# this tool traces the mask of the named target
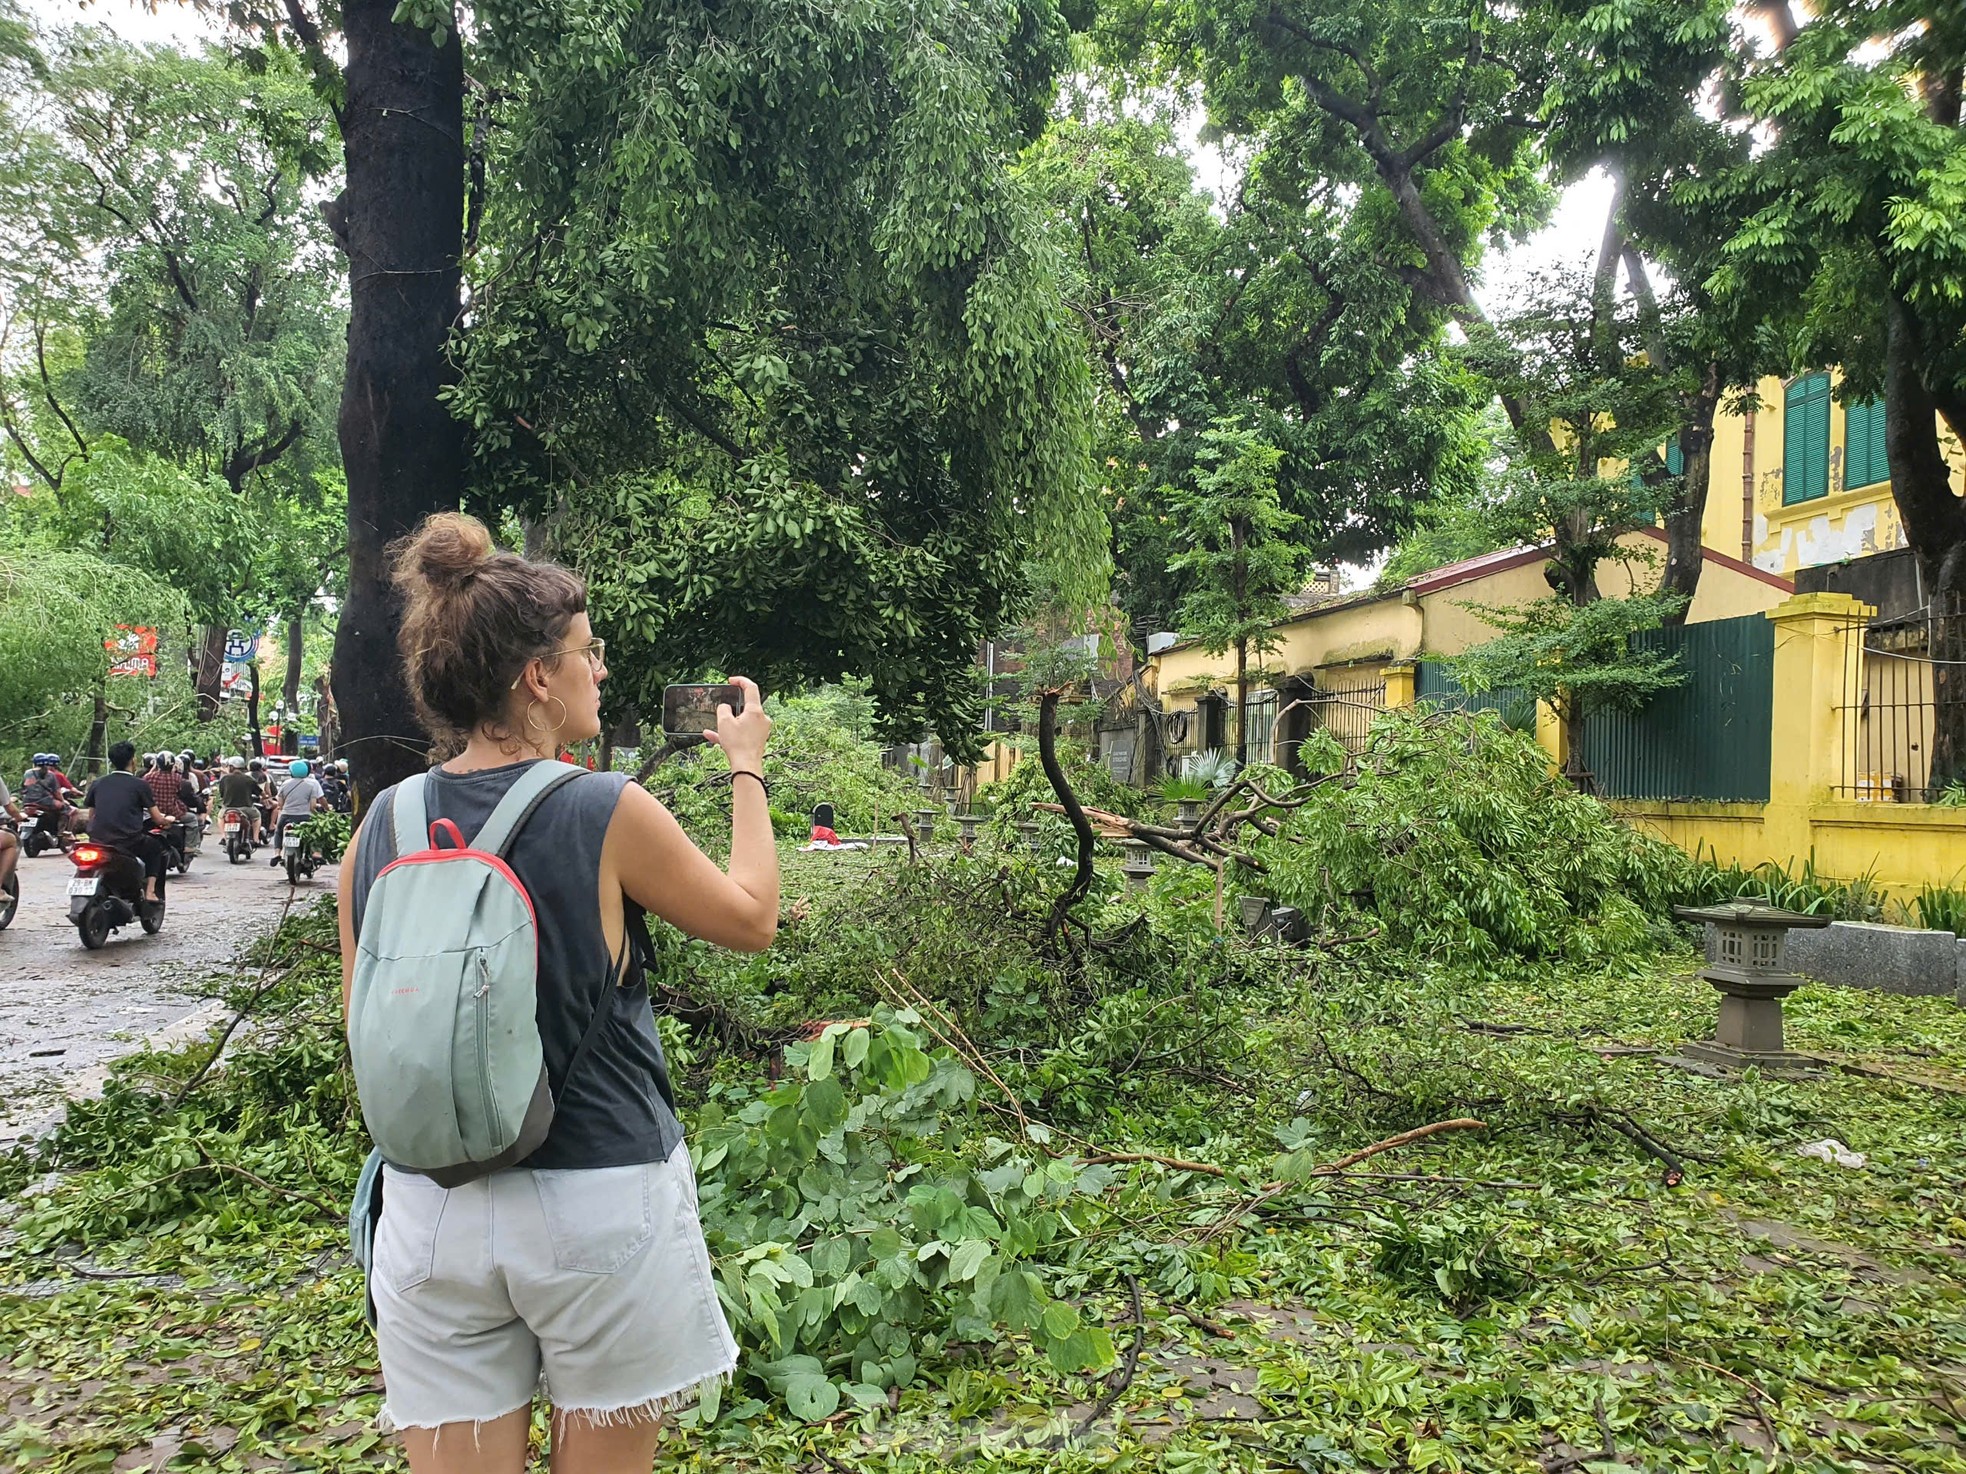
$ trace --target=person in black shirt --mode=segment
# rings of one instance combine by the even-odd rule
[[[133,744],[123,740],[113,745],[108,755],[114,771],[92,783],[84,799],[83,825],[92,840],[126,851],[142,861],[145,872],[145,900],[156,900],[164,863],[163,843],[149,831],[149,824],[163,829],[171,822],[156,806],[150,786],[129,771],[136,753]]]

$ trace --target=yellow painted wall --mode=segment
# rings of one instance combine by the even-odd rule
[[[1821,802],[1809,806],[1806,831],[1794,837],[1799,842],[1778,843],[1770,834],[1762,805],[1632,800],[1612,804],[1631,823],[1686,850],[1722,864],[1738,863],[1749,868],[1770,860],[1793,872],[1813,856],[1819,874],[1847,881],[1868,875],[1899,899],[1910,899],[1924,885],[1966,884],[1966,811],[1923,805]]]
[[[1791,506],[1782,505],[1785,380],[1770,375],[1756,386],[1761,406],[1752,417],[1754,431],[1751,458],[1747,445],[1748,416],[1717,415],[1702,539],[1706,545],[1771,572],[1791,576],[1798,568],[1904,547],[1904,536],[1888,482],[1849,489],[1843,482],[1847,423],[1844,405],[1832,403],[1830,417],[1829,495]],[[1956,491],[1966,488],[1966,452],[1947,435],[1945,442]]]
[[[1334,606],[1296,616],[1278,627],[1279,648],[1251,662],[1251,687],[1270,685],[1285,677],[1312,675],[1327,690],[1371,680],[1389,662],[1453,656],[1495,636],[1495,630],[1467,606],[1516,607],[1550,595],[1540,556],[1434,592],[1340,601]],[[1208,689],[1233,690],[1233,654],[1212,655],[1189,643],[1149,659],[1144,678],[1167,712],[1194,711],[1201,693]],[[1711,563],[1705,568],[1690,616],[1694,622],[1764,612],[1782,602],[1788,591],[1733,569]],[[1600,584],[1606,594],[1619,597],[1656,587],[1662,568],[1664,545],[1658,537],[1636,532],[1623,541],[1641,556],[1633,564],[1607,563],[1600,568]],[[1197,751],[1202,742],[1201,721],[1191,718],[1185,738],[1169,747],[1174,752]]]

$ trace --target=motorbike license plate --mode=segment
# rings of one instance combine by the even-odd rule
[[[300,848],[300,839],[296,836],[287,836],[283,842],[283,853],[297,853]]]
[[[67,895],[72,896],[91,896],[97,894],[99,883],[99,877],[90,876],[72,878],[68,884]]]
[[[241,827],[239,821],[226,821],[222,827],[223,833],[229,835],[239,832]]]

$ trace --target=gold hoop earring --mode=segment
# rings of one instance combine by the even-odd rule
[[[557,721],[549,725],[543,723],[535,724],[530,713],[534,707],[545,704],[538,697],[528,702],[524,715],[524,725],[528,731],[538,731],[544,734],[557,733],[565,724],[568,718],[568,713],[564,703],[559,697],[546,698],[560,707],[561,715]]]

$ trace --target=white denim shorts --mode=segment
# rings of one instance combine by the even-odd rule
[[[424,1428],[494,1419],[529,1405],[541,1389],[559,1414],[583,1415],[597,1422],[649,1418],[690,1401],[701,1387],[732,1372],[738,1351],[717,1299],[686,1145],[662,1163],[586,1170],[509,1169],[457,1188],[444,1189],[427,1178],[386,1169],[371,1279],[385,1389],[384,1426]]]

